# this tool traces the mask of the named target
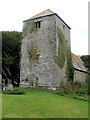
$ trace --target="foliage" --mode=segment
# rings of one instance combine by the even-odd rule
[[[31,45],[28,51],[29,56],[30,66],[32,66],[32,64],[38,60],[40,55],[38,48],[38,44],[37,41],[33,41],[32,40]]]
[[[6,84],[11,80],[14,85],[14,82],[19,82],[20,71],[20,67],[19,64],[20,58],[19,54],[21,41],[22,37],[22,33],[20,32],[14,31],[8,32],[10,31],[3,31],[2,34],[2,78],[5,79]]]
[[[38,50],[37,41],[32,41],[31,44],[31,46],[29,50],[28,49],[29,56],[30,54],[30,59],[33,60],[38,60],[39,59],[39,55],[40,55],[38,52]]]
[[[88,69],[87,79],[88,83],[88,88],[90,88],[90,55],[85,55],[81,56],[81,58],[84,63],[85,67],[89,68]],[[88,90],[88,94],[90,95],[90,90]]]
[[[68,49],[67,52],[67,56],[66,69],[66,79],[68,83],[70,81],[73,82],[75,69],[74,68],[73,64],[72,63],[72,58],[70,49]]]
[[[24,36],[28,33],[37,32],[38,29],[36,28],[35,23],[34,21],[29,21],[25,22],[25,27],[24,25],[23,32]]]
[[[5,58],[3,58],[3,62],[9,66],[13,64],[13,59],[10,55],[8,58],[8,56]]]
[[[60,89],[56,90],[55,93],[63,96],[71,97],[75,99],[78,99],[86,101],[88,100],[88,84],[86,83],[78,82],[80,81],[74,82],[72,85],[72,82],[65,83],[62,81],[60,85]]]
[[[29,30],[30,33],[35,32],[37,32],[37,27],[36,29],[35,22],[34,21],[30,21],[29,23],[31,26]]]
[[[87,95],[83,95],[73,94],[66,94],[65,97],[69,97],[75,99],[81,100],[84,101],[88,101],[88,96]]]
[[[59,67],[62,68],[64,67],[67,53],[67,46],[65,40],[65,38],[61,30],[57,27],[57,31],[58,37],[59,38],[58,41],[59,42],[58,45],[58,55],[55,56],[55,60]]]
[[[72,58],[70,49],[67,44],[65,40],[65,38],[61,30],[57,27],[58,41],[59,41],[58,46],[58,55],[55,56],[55,60],[59,67],[62,68],[65,66],[65,60],[66,62],[66,76],[67,82],[72,81],[73,81],[74,75],[74,67],[72,63]]]
[[[87,67],[90,72],[90,55],[84,55],[80,57],[83,61],[85,66],[86,67]]]
[[[24,92],[23,92],[17,89],[18,90],[9,91],[11,90],[5,90],[1,92],[4,94],[8,94],[13,95],[11,94],[17,95],[21,95],[26,93]]]
[[[15,95],[9,95],[3,94],[2,97],[3,101],[2,102],[3,111],[2,116],[4,118],[24,118],[22,119],[27,118],[44,118],[42,119],[47,118],[49,119],[54,118],[87,118],[88,116],[88,102],[83,101],[70,98],[62,96],[57,95],[48,91],[41,90],[35,89],[23,88],[19,88],[20,91],[24,91],[26,93],[23,95],[19,95],[21,96]]]

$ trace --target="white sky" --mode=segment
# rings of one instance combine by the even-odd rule
[[[22,31],[23,23],[22,21],[27,19],[38,13],[43,11],[47,9],[49,9],[56,13],[72,28],[71,31],[71,48],[72,52],[76,54],[77,55],[87,55],[88,53],[88,0],[0,0],[0,31],[12,31],[10,30]]]

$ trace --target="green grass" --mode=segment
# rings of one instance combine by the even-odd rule
[[[1,120],[2,116],[2,95],[0,90],[0,120]]]
[[[43,91],[35,89],[31,89],[19,88],[24,91],[25,91],[25,94],[23,95],[11,95],[3,94],[3,109],[3,118],[87,118],[88,116],[88,102],[74,99],[66,97],[60,96],[51,92],[47,91]]]

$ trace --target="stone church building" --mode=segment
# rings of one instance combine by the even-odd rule
[[[78,81],[83,82],[87,82],[88,80],[88,69],[84,66],[84,62],[82,61],[80,57],[72,53],[72,61],[75,69],[74,78],[74,82]]]
[[[65,23],[63,19],[62,19],[55,13],[48,9],[34,16],[27,20],[23,21],[23,38],[21,46],[21,57],[20,66],[20,86],[23,87],[34,87],[41,86],[51,88],[56,88],[60,86],[60,82],[63,81],[67,82],[66,81],[66,65],[63,66],[65,67],[60,68],[55,61],[54,58],[55,55],[58,55],[59,45],[59,39],[56,30],[57,32],[57,27],[61,30],[64,35],[66,42],[67,46],[70,47],[70,30],[71,28]]]

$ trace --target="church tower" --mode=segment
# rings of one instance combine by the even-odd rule
[[[45,87],[50,88],[50,89],[59,87],[61,81],[66,81],[66,63],[65,54],[61,54],[65,56],[61,56],[62,61],[61,62],[64,62],[62,66],[60,67],[58,64],[56,59],[54,58],[60,54],[60,52],[65,52],[63,44],[68,45],[66,46],[70,47],[70,30],[71,28],[55,13],[48,9],[34,16],[27,20],[23,21],[23,37],[21,47],[21,63],[20,61],[21,66],[20,71],[20,86],[27,87]],[[66,41],[62,42],[62,41],[60,42],[60,36]],[[62,33],[60,34],[59,36],[59,33]],[[60,45],[61,43],[61,47]],[[60,62],[60,60],[58,61]]]

